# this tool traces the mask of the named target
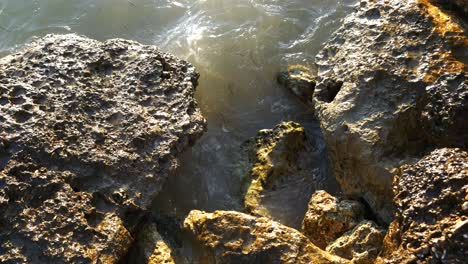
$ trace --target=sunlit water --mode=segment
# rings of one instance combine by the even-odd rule
[[[51,33],[76,33],[100,40],[119,37],[138,41],[145,44],[153,44],[195,64],[201,75],[196,96],[208,124],[208,131],[193,148],[183,154],[177,175],[171,178],[154,205],[153,210],[182,217],[192,209],[200,209],[210,211],[217,209],[230,209],[241,210],[240,175],[245,154],[239,150],[241,144],[255,135],[259,129],[270,128],[284,119],[299,121],[308,128],[310,136],[317,139],[319,146],[318,154],[314,157],[326,165],[324,148],[317,122],[313,120],[313,114],[294,97],[277,85],[275,75],[289,64],[312,64],[315,56],[323,43],[340,24],[340,20],[353,9],[356,0],[177,0],[0,0],[0,55],[5,55],[36,37]],[[319,173],[317,186],[333,189],[326,179],[326,168]]]

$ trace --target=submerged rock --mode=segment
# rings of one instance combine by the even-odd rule
[[[396,179],[394,184],[395,190],[395,203],[397,207],[397,214],[389,229],[386,239],[383,255],[378,263],[465,263],[468,255],[468,243],[467,239],[468,229],[468,152],[457,149],[439,149],[429,154],[413,165],[404,166],[401,173]]]
[[[138,212],[146,209],[176,165],[176,156],[203,133],[206,125],[193,97],[198,75],[190,64],[160,51],[156,47],[142,45],[132,41],[117,39],[101,42],[74,35],[49,35],[32,43],[19,52],[0,60],[0,222],[0,262],[94,263],[98,262],[115,263],[125,254],[132,240],[130,232],[138,220]]]
[[[361,264],[372,264],[375,260],[381,251],[385,232],[377,226],[374,222],[365,220],[361,222],[351,230],[347,232],[327,246],[326,250],[331,253],[347,259],[352,260],[352,263]]]
[[[138,263],[159,264],[165,263],[170,264],[174,264],[176,263],[172,255],[173,254],[171,248],[170,244],[159,234],[157,227],[155,223],[148,223],[139,231],[137,237],[136,236],[137,243],[136,245],[138,253],[134,253],[134,257],[139,257],[137,261]]]
[[[277,75],[277,82],[289,90],[300,99],[306,103],[310,103],[312,101],[312,97],[316,84],[316,75],[311,72],[313,71],[309,68],[301,65],[292,65],[288,67],[287,71],[281,72]]]
[[[330,183],[331,179],[325,179],[328,175],[327,164],[317,157],[325,150],[306,134],[305,128],[294,122],[284,122],[271,129],[261,130],[249,147],[250,155],[250,170],[246,178],[247,190],[244,199],[244,204],[247,211],[255,215],[268,217],[294,227],[299,227],[307,207],[308,200],[315,189],[320,188],[326,181]]]
[[[356,226],[360,221],[364,219],[365,209],[363,205],[357,201],[340,199],[331,195],[324,191],[316,191],[311,198],[302,225],[302,231],[314,244],[323,249],[325,249],[328,244],[342,235],[342,234]]]
[[[361,0],[357,11],[346,18],[343,25],[334,35],[317,57],[319,81],[315,89],[313,103],[324,134],[333,164],[334,172],[345,194],[363,197],[381,220],[387,223],[391,221],[394,209],[392,202],[392,180],[397,168],[420,157],[426,150],[436,147],[468,147],[468,129],[466,125],[468,89],[465,78],[465,64],[459,60],[458,49],[466,50],[468,41],[463,26],[458,24],[461,20],[454,19],[426,0],[390,1],[379,1]]]
[[[237,212],[227,211],[218,211],[210,213],[194,210],[187,217],[184,223],[184,227],[188,230],[192,232],[198,242],[202,244],[210,257],[205,263],[242,263],[246,264],[269,263],[295,264],[326,263],[349,263],[349,261],[340,258],[320,249],[314,245],[304,236],[296,230],[282,225],[267,218],[263,217],[258,218]]]

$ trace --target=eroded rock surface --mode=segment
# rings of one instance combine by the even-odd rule
[[[139,259],[133,259],[133,262],[153,264],[174,264],[176,263],[174,259],[170,243],[165,240],[159,233],[156,224],[151,222],[147,224],[138,232],[138,236],[136,238],[137,242],[136,247],[138,252],[134,253],[133,258],[139,257]]]
[[[337,185],[329,175],[327,164],[320,156],[324,156],[324,147],[320,145],[319,140],[310,137],[303,126],[294,122],[284,122],[272,128],[259,131],[257,137],[249,144],[250,170],[246,178],[247,189],[244,200],[245,207],[249,213],[260,216],[269,217],[284,224],[299,228],[311,194],[317,189],[325,186]]]
[[[346,18],[343,25],[334,35],[317,57],[319,83],[315,89],[313,102],[334,166],[334,172],[345,194],[363,197],[382,221],[390,223],[393,212],[391,185],[394,173],[399,166],[418,159],[426,151],[435,147],[466,147],[468,143],[467,108],[467,86],[465,78],[465,64],[459,60],[457,51],[466,49],[468,41],[460,19],[454,19],[426,0],[380,1],[361,0],[357,11]]]
[[[381,263],[466,263],[466,258],[468,254],[468,153],[459,149],[445,149],[434,151],[413,165],[405,166],[395,182],[395,203],[398,209],[394,220],[391,225],[386,238],[385,249]]]
[[[351,230],[347,232],[327,246],[326,250],[331,253],[350,260],[354,263],[359,264],[372,264],[379,254],[382,248],[383,240],[385,235],[385,231],[381,229],[372,221],[365,220],[360,223]]]
[[[218,211],[210,213],[194,210],[189,214],[184,223],[184,227],[188,230],[192,232],[198,242],[202,244],[207,252],[211,257],[206,263],[243,263],[247,264],[268,263],[296,264],[325,263],[350,263],[347,260],[334,256],[312,244],[306,237],[296,230],[282,225],[265,217],[258,218],[238,212],[228,211]]]
[[[323,249],[330,243],[347,231],[355,227],[360,221],[364,219],[365,213],[365,209],[363,205],[357,201],[341,199],[333,196],[324,191],[317,191],[312,196],[308,205],[308,209],[304,217],[302,225],[302,231],[314,244]]]
[[[153,46],[146,46],[130,41],[118,39],[101,42],[74,35],[49,35],[32,43],[19,52],[0,60],[0,242],[0,263],[32,262],[63,263],[88,263],[95,262],[116,263],[130,246],[132,226],[138,221],[138,212],[146,209],[176,165],[176,155],[202,134],[206,125],[193,98],[198,75],[190,64],[163,53]]]

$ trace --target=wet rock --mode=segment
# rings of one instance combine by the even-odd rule
[[[198,75],[190,64],[163,53],[153,46],[146,46],[127,40],[117,39],[101,42],[74,35],[49,35],[32,43],[19,52],[0,60],[0,180],[0,263],[32,262],[57,263],[115,263],[125,254],[132,241],[131,231],[138,222],[140,212],[145,210],[177,164],[176,156],[203,133],[205,124],[193,96]]]
[[[383,240],[386,232],[381,229],[372,221],[362,221],[350,231],[347,232],[342,236],[327,246],[326,250],[335,255],[348,259],[357,264],[373,264],[382,248]]]
[[[395,190],[395,203],[397,207],[397,213],[386,237],[383,256],[378,263],[465,263],[468,255],[468,243],[467,239],[468,229],[468,153],[459,149],[449,149],[445,148],[434,151],[413,165],[404,166],[401,173],[396,179],[394,184]]]
[[[258,218],[237,212],[229,211],[218,211],[210,213],[194,210],[189,214],[184,223],[184,227],[188,230],[192,232],[198,242],[202,244],[207,252],[212,257],[206,263],[282,263],[286,264],[313,263],[350,263],[348,261],[332,255],[327,252],[320,249],[314,245],[304,236],[296,230],[282,225],[267,218],[263,217]]]
[[[139,256],[138,263],[159,264],[165,263],[172,264],[176,263],[172,256],[172,252],[171,248],[170,243],[166,242],[164,238],[159,234],[157,227],[155,223],[148,223],[140,230],[136,239],[137,243],[136,246],[139,252],[134,257]]]
[[[324,191],[316,191],[311,198],[302,225],[302,231],[314,244],[323,249],[325,249],[328,244],[342,235],[342,234],[356,226],[360,221],[364,219],[365,209],[363,205],[357,201],[340,199],[331,195]]]
[[[314,190],[321,187],[328,181],[333,181],[328,176],[327,163],[316,157],[324,153],[324,148],[319,146],[318,142],[306,134],[305,128],[294,122],[284,122],[271,129],[261,130],[248,148],[249,152],[250,170],[246,178],[246,184],[247,188],[244,199],[244,204],[247,211],[255,215],[269,217],[287,225],[299,228],[310,197]]]
[[[466,94],[468,89],[465,78],[465,65],[458,51],[466,48],[466,35],[460,20],[454,19],[439,8],[424,0],[396,1],[377,1],[361,0],[357,11],[346,18],[343,25],[333,36],[316,58],[319,82],[315,88],[313,102],[333,163],[334,173],[346,195],[363,197],[377,215],[380,221],[391,222],[394,208],[392,202],[392,179],[398,167],[418,159],[425,151],[438,147],[466,147],[468,143],[468,127],[465,120],[467,105]]]
[[[310,68],[300,65],[292,65],[288,67],[287,71],[281,72],[277,75],[277,82],[289,90],[300,99],[306,103],[310,103],[312,101],[312,97],[316,84],[316,76]]]

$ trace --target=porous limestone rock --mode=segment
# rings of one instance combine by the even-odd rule
[[[314,244],[323,249],[325,249],[328,244],[342,235],[342,234],[356,226],[360,221],[364,219],[365,213],[365,209],[363,205],[357,201],[341,199],[333,196],[324,191],[317,191],[312,196],[308,205],[308,209],[304,217],[302,225],[302,231]]]
[[[289,65],[287,71],[278,73],[277,79],[278,83],[285,87],[305,103],[309,103],[312,101],[312,97],[316,84],[316,74],[313,73],[312,69],[305,66],[299,65]]]
[[[184,224],[184,228],[191,231],[197,241],[203,246],[205,251],[212,257],[204,263],[242,263],[246,264],[269,263],[296,264],[325,263],[349,263],[349,261],[338,257],[320,249],[313,244],[304,236],[296,230],[282,225],[270,219],[263,217],[257,218],[253,216],[237,212],[229,211],[218,211],[210,213],[194,210],[186,218]]]
[[[347,232],[327,246],[326,250],[332,254],[351,260],[356,264],[372,264],[375,260],[381,251],[385,232],[381,229],[372,221],[365,220],[360,223],[351,230]]]
[[[317,141],[309,136],[300,124],[293,122],[283,122],[273,128],[259,131],[255,139],[250,142],[248,148],[250,165],[245,181],[247,188],[244,199],[244,204],[247,211],[255,215],[269,217],[286,225],[299,228],[304,214],[307,209],[307,204],[313,192],[324,185],[337,185],[329,175],[328,164],[318,156],[324,156],[326,150]]]
[[[20,51],[0,60],[0,242],[0,263],[40,262],[45,263],[115,263],[125,254],[132,241],[130,231],[138,221],[138,212],[146,209],[176,165],[176,156],[203,133],[206,125],[193,97],[198,76],[193,66],[168,54],[163,53],[155,47],[142,45],[132,41],[117,39],[100,42],[72,34],[68,35],[49,35],[33,42]]]
[[[467,105],[467,86],[465,78],[466,68],[459,51],[467,49],[468,42],[461,19],[455,19],[426,0],[376,0],[361,0],[356,12],[345,18],[344,23],[315,59],[318,66],[318,80],[313,99],[314,109],[321,126],[333,164],[334,172],[345,195],[360,196],[367,202],[382,222],[390,223],[394,209],[392,202],[392,179],[398,167],[420,158],[424,151],[438,147],[464,147],[468,146]]]
[[[429,154],[413,165],[407,165],[402,168],[402,172],[398,175],[394,183],[395,191],[394,201],[397,207],[397,212],[386,236],[383,253],[378,263],[466,263],[468,252],[468,152],[458,149],[451,149],[446,148],[436,150]]]

